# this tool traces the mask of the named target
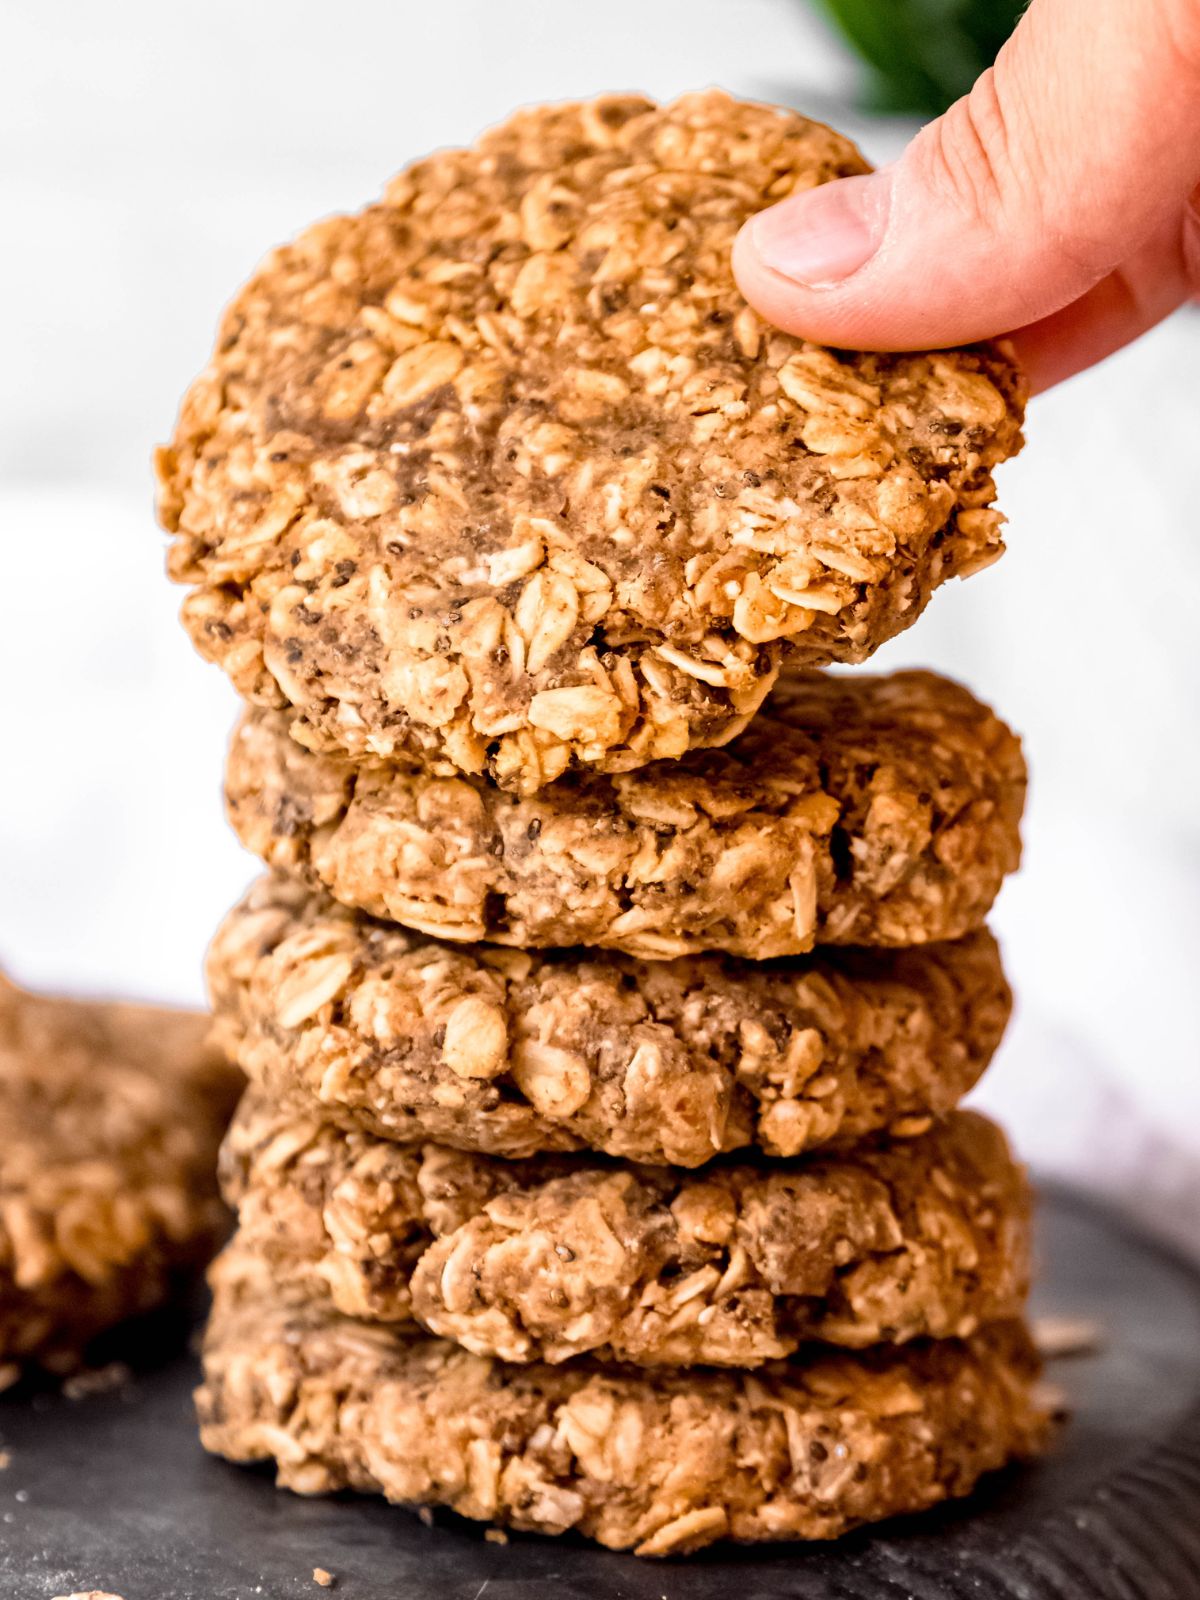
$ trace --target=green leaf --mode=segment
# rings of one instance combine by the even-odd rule
[[[936,115],[969,90],[976,78],[990,65],[1017,22],[1026,0],[817,0],[819,4],[870,67],[869,100],[875,110]]]

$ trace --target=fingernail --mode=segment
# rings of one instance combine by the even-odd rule
[[[749,224],[750,238],[762,264],[804,287],[818,289],[836,286],[862,267],[875,254],[886,228],[891,186],[888,174],[884,171],[834,181],[792,197],[754,216]]]

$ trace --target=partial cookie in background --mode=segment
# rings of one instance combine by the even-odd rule
[[[26,994],[0,977],[0,1373],[14,1378],[25,1362],[64,1372],[78,1363],[90,1339],[126,1318],[155,1308],[211,1257],[228,1225],[214,1179],[217,1148],[244,1081],[208,1042],[208,1017],[144,1006],[84,1002]]]
[[[899,951],[823,950],[810,957],[758,964],[714,955],[659,962],[578,950],[541,953],[449,944],[369,919],[278,875],[260,880],[226,919],[210,949],[207,971],[218,1040],[254,1081],[277,1097],[297,1095],[332,1120],[409,1143],[425,1140],[509,1157],[586,1147],[637,1160],[696,1166],[721,1152],[754,1144],[781,1157],[887,1130],[912,1133],[955,1106],[981,1075],[1003,1034],[1011,1004],[996,945],[985,931],[954,943]]]
[[[1049,1426],[1036,1394],[1037,1358],[1021,1323],[995,1324],[973,1337],[846,1354],[811,1354],[752,1373],[644,1371],[601,1367],[586,1358],[560,1366],[514,1366],[475,1356],[442,1339],[405,1334],[342,1316],[304,1299],[280,1300],[268,1266],[250,1261],[233,1288],[219,1289],[204,1346],[204,1381],[197,1398],[204,1448],[239,1462],[275,1461],[279,1483],[306,1495],[350,1489],[383,1494],[398,1503],[448,1506],[462,1515],[553,1535],[571,1530],[643,1555],[678,1555],[719,1540],[829,1539],[857,1525],[927,1508],[970,1491],[982,1474],[1041,1448]]]
[[[955,938],[982,925],[1006,874],[1019,864],[1026,771],[1017,737],[963,687],[928,672],[839,676],[786,673],[762,712],[732,745],[618,776],[577,773],[532,797],[513,796],[480,779],[437,779],[414,763],[351,762],[311,753],[289,737],[285,715],[249,712],[233,737],[225,781],[229,816],[242,841],[269,864],[325,888],[343,903],[443,938],[529,947],[590,945],[657,960],[710,949],[758,959],[806,952],[816,944],[901,946]]]
[[[361,1133],[349,1134],[250,1090],[234,1120],[221,1156],[226,1199],[239,1210],[238,1250],[267,1261],[274,1283],[368,1320],[418,1324],[479,1354],[516,1362],[564,1360],[583,1354],[640,1365],[760,1367],[814,1340],[848,1347],[970,1335],[984,1323],[1020,1316],[1028,1292],[1031,1208],[1027,1184],[999,1129],[978,1114],[958,1111],[925,1135],[895,1144],[819,1156],[789,1167],[720,1162],[697,1174],[586,1157],[549,1157],[513,1163],[428,1145],[405,1148]]]
[[[256,704],[293,710],[304,742],[354,755],[413,756],[529,794],[574,765],[619,772],[729,740],[758,708],[787,651],[805,665],[858,661],[916,619],[936,585],[990,563],[1002,548],[990,469],[1018,449],[1025,385],[1006,346],[899,355],[831,352],[761,325],[735,288],[729,250],[746,217],[791,193],[869,168],[848,140],[796,114],[708,92],[661,107],[635,95],[524,110],[465,150],[445,150],[403,171],[365,213],[323,221],[269,257],[227,311],[211,363],[186,396],[173,441],[158,461],[172,577],[191,587],[183,617],[196,644]]]

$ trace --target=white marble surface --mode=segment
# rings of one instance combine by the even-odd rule
[[[220,818],[218,772],[234,700],[218,674],[195,659],[176,623],[150,507],[148,452],[169,430],[177,396],[205,356],[219,306],[267,246],[323,212],[363,201],[407,157],[472,134],[519,102],[635,86],[663,96],[711,82],[839,117],[853,68],[795,0],[610,0],[603,7],[538,0],[441,0],[434,6],[354,0],[335,8],[267,0],[41,4],[10,0],[0,11],[0,56],[9,68],[0,102],[0,302],[6,309],[0,376],[0,678],[5,690],[0,760],[0,959],[30,983],[195,1000],[202,946],[219,916],[253,872]],[[1035,1163],[1114,1192],[1200,1254],[1200,651],[1200,548],[1195,521],[1200,489],[1200,314],[1178,317],[1131,351],[1033,406],[1027,452],[1000,476],[1011,550],[997,569],[938,597],[919,627],[884,652],[888,664],[925,663],[964,677],[1024,733],[1033,770],[1025,871],[1005,890],[996,918],[1020,1000],[1019,1017],[980,1097],[1005,1115]],[[895,150],[902,128],[870,124],[857,130],[877,158]]]

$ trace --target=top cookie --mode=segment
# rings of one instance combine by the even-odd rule
[[[175,536],[169,571],[192,588],[183,615],[195,642],[253,702],[295,709],[305,742],[355,755],[414,755],[530,793],[575,764],[619,771],[733,737],[770,689],[785,646],[806,665],[859,660],[914,619],[940,581],[982,567],[1002,549],[989,469],[1020,446],[1022,379],[1002,347],[897,355],[831,352],[760,325],[736,290],[729,262],[732,239],[748,215],[790,193],[868,168],[851,143],[801,116],[706,92],[661,108],[637,96],[523,111],[467,149],[440,153],[404,171],[366,212],[323,222],[271,256],[226,313],[214,359],[186,396],[172,446],[159,453],[162,521]]]

